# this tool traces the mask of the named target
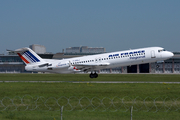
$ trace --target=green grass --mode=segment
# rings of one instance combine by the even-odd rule
[[[0,81],[151,81],[174,82],[180,82],[180,74],[99,74],[99,77],[95,79],[93,79],[89,78],[89,74],[0,74]]]
[[[86,112],[74,111],[72,112],[63,112],[63,120],[130,120],[130,112],[91,112]],[[11,112],[5,111],[4,113],[0,112],[0,119],[3,120],[42,120],[60,120],[60,112],[48,111],[17,111]],[[133,120],[172,120],[178,120],[180,119],[179,112],[170,112],[166,113],[162,112],[155,113],[151,112],[133,112]]]
[[[0,83],[0,98],[2,98],[6,96],[11,97],[11,98],[17,96],[23,96],[27,94],[33,96],[33,97],[37,96],[52,97],[66,96],[67,97],[73,96],[80,97],[86,96],[87,97],[92,97],[97,96],[101,98],[105,97],[109,97],[111,98],[117,96],[123,97],[128,96],[135,98],[137,96],[139,96],[144,98],[148,96],[154,97],[163,96],[168,96],[174,98],[178,98],[176,97],[180,96],[179,92],[180,88],[180,84],[153,84],[155,83],[148,84],[144,83],[138,84],[110,84],[88,83],[27,83],[22,82],[18,83]]]
[[[180,98],[180,84],[147,84],[143,83],[139,84],[109,84],[87,83],[50,83],[26,83],[22,82],[14,83],[10,83],[0,82],[0,100],[4,100],[3,104],[9,104],[12,102],[8,99],[14,99],[14,103],[20,103],[22,96],[25,99],[30,99],[31,95],[35,100],[39,96],[43,96],[46,101],[49,97],[53,97],[57,99],[62,96],[69,98],[72,96],[75,96],[79,99],[83,97],[87,97],[91,99],[96,96],[102,100],[105,97],[112,99],[116,96],[122,98],[126,96],[130,96],[126,98],[125,97],[125,101],[130,101],[138,96],[139,96],[139,101],[138,106],[143,104],[142,100],[144,100],[148,96],[152,97],[147,99],[149,105],[151,105],[154,99],[158,97],[162,97],[157,99],[158,104],[162,104],[164,99],[168,96],[167,104],[177,98]],[[92,80],[105,81],[157,81],[176,82],[180,82],[180,75],[152,74],[104,74],[100,74],[97,79],[90,79],[87,74],[0,74],[0,81],[6,81],[4,80],[14,81],[12,80],[19,81],[58,81],[88,81]],[[5,120],[60,120],[60,111],[48,111],[43,105],[37,109],[33,111],[30,110],[24,111],[26,107],[20,106],[17,111],[11,111],[14,107],[12,106],[8,107],[9,111],[0,111],[0,119]],[[78,111],[81,109],[76,109],[70,112],[65,110],[63,113],[63,120],[67,120],[71,119],[78,120],[120,120],[118,119],[129,120],[130,116],[129,110],[126,112],[121,112],[125,109],[120,110],[116,112],[108,111],[102,112],[103,108],[98,108],[99,110],[92,111],[89,107],[86,111]],[[165,112],[167,108],[162,108],[159,112],[154,113],[157,109],[153,108],[148,112],[144,109],[133,112],[133,120],[152,120],[150,119],[159,120],[176,120],[180,118],[180,110],[177,111],[176,112],[173,105],[172,110]],[[93,103],[97,105],[99,101],[96,99]],[[107,103],[109,99],[106,99],[102,102]],[[45,101],[39,101],[39,105]],[[124,103],[129,106],[131,103],[126,102],[128,103]],[[56,106],[56,110],[59,110],[58,106]],[[83,102],[81,103],[88,104],[87,102]],[[75,98],[71,98],[73,99],[77,102]],[[10,98],[4,98],[8,96]],[[50,103],[53,101],[47,101]],[[110,110],[114,110],[111,107]],[[29,94],[30,96],[25,96]],[[20,99],[17,96],[21,97]],[[29,101],[25,101],[28,103]],[[72,103],[75,104],[75,102]],[[67,108],[64,109],[67,110]]]

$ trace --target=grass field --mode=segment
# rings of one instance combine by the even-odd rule
[[[74,111],[72,112],[63,112],[63,120],[130,120],[130,113],[128,112],[89,112]],[[0,113],[0,119],[3,120],[61,120],[60,113],[61,112],[47,111],[26,111],[24,112],[20,111],[9,112],[5,111],[4,113]],[[133,120],[179,120],[180,116],[179,117],[179,112],[170,112],[166,113],[162,112],[155,113],[151,112],[133,112]]]
[[[33,97],[42,96],[47,99],[51,97],[60,98],[58,97],[64,96],[68,98],[72,96],[76,96],[78,98],[87,97],[91,99],[94,97],[97,97],[101,99],[105,97],[112,98],[116,96],[121,98],[127,96],[134,99],[138,96],[144,100],[149,95],[153,100],[157,97],[165,98],[167,97],[172,100],[180,97],[180,84],[141,84],[108,84],[86,83],[75,83],[77,84],[69,83],[26,83],[22,82],[14,83],[10,83],[0,82],[0,99],[1,101],[4,97],[8,97],[12,99],[16,96],[22,97],[26,95],[29,95]],[[90,80],[97,81],[151,81],[174,82],[180,82],[180,75],[162,74],[159,75],[157,74],[99,74],[99,77],[96,79],[90,79],[87,74],[0,74],[0,81],[92,81]],[[88,111],[90,110],[82,111],[75,110],[70,112],[65,110],[63,113],[63,119],[68,120],[72,119],[77,120],[120,120],[118,119],[129,120],[130,118],[130,112],[124,112],[120,111],[116,112],[104,111],[106,112],[98,111]],[[12,119],[17,120],[60,120],[60,112],[58,111],[35,110],[33,111],[27,110],[29,111],[0,111],[0,119],[4,120],[8,120]],[[176,111],[171,111],[165,112],[162,110],[156,113],[152,110],[148,112],[141,110],[133,112],[133,120],[145,120],[143,119],[149,120],[153,119],[158,120],[176,120],[180,119],[180,110]]]
[[[99,77],[95,79],[93,79],[89,78],[89,74],[0,74],[0,81],[151,81],[174,82],[179,82],[180,80],[180,74],[99,74]]]

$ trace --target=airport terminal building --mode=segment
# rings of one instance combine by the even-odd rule
[[[151,63],[135,65],[130,66],[126,66],[108,69],[103,69],[97,72],[102,73],[114,73],[118,74],[123,73],[164,73],[168,74],[172,73],[176,74],[180,74],[180,52],[174,52],[174,56],[171,58],[160,63]],[[97,50],[100,53],[105,52],[105,49],[103,48],[88,48],[87,46],[79,47],[74,47],[68,48],[66,49],[67,53],[61,53],[51,54],[49,53],[47,54],[44,46],[36,45],[31,45],[31,48],[37,49],[33,51],[39,51],[36,53],[40,53],[38,55],[43,58],[52,59],[63,59],[88,55],[98,54]],[[11,54],[7,55],[0,54],[0,73],[28,73],[25,69],[25,65],[18,55]],[[77,52],[73,53],[73,49],[77,50],[75,51]],[[82,49],[85,49],[83,53],[82,50]],[[88,52],[86,51],[92,51],[90,52],[86,53]]]

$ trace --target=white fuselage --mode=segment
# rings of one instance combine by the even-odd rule
[[[43,60],[46,62],[42,63],[27,65],[26,68],[27,71],[45,72],[62,73],[71,73],[83,71],[96,71],[102,69],[118,67],[124,66],[128,66],[132,65],[148,63],[165,60],[172,57],[174,53],[167,51],[160,47],[149,47],[147,48],[134,49],[130,50],[122,51],[108,53],[79,57],[72,58],[60,60],[46,59]],[[47,66],[39,67],[39,65],[43,64],[47,64],[46,63],[50,64]]]

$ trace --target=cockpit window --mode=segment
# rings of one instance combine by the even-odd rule
[[[167,51],[165,49],[161,49],[159,50],[158,51],[158,52]]]

